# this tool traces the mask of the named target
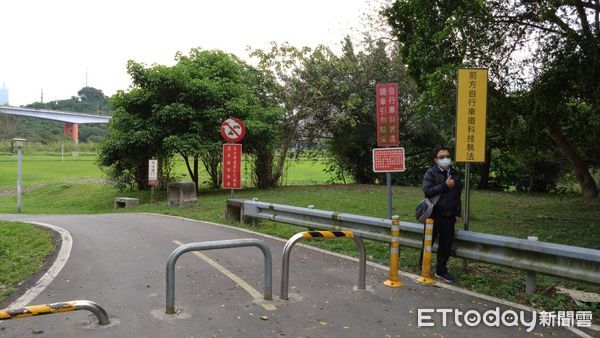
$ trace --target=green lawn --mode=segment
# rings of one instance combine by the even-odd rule
[[[81,156],[74,158],[70,156],[65,156],[64,161],[61,161],[61,156],[49,156],[31,155],[23,156],[23,172],[22,177],[23,187],[34,185],[54,183],[58,182],[84,180],[100,180],[102,177],[102,172],[96,165],[96,156]],[[17,174],[17,155],[2,155],[0,158],[0,193],[4,190],[11,189],[16,190]]]
[[[600,249],[600,238],[597,227],[600,211],[597,200],[593,203],[584,203],[577,197],[472,191],[472,206],[471,230],[521,238],[533,235],[537,236],[543,241]],[[237,225],[233,222],[224,220],[223,213],[228,191],[206,191],[200,195],[198,206],[186,208],[170,208],[165,205],[163,192],[157,193],[160,202],[149,204],[149,192],[119,192],[109,186],[100,184],[97,180],[102,174],[93,168],[93,161],[85,161],[81,159],[73,160],[74,165],[81,165],[80,171],[66,173],[56,173],[62,163],[38,165],[46,171],[30,182],[40,184],[23,194],[23,213],[99,213],[112,212],[114,196],[140,197],[142,205],[134,211],[170,214],[228,224]],[[599,305],[578,307],[565,296],[554,293],[553,286],[560,285],[600,293],[600,286],[574,282],[546,276],[538,276],[538,293],[529,296],[524,293],[525,273],[486,264],[471,263],[469,271],[462,271],[462,261],[452,259],[449,269],[458,276],[458,285],[475,291],[546,309],[559,310],[592,309],[595,318],[600,318]],[[384,186],[346,185],[292,186],[267,190],[248,189],[236,192],[236,197],[245,198],[256,197],[263,201],[302,206],[313,204],[316,208],[385,218],[386,210],[386,195]],[[323,163],[302,159],[292,164],[288,171],[288,184],[324,183],[330,178],[322,171]],[[413,221],[415,206],[423,196],[420,187],[394,187],[394,213],[399,215],[402,220]],[[298,227],[264,221],[254,230],[286,238],[304,229]],[[382,243],[366,242],[369,260],[387,264],[389,247]],[[310,244],[353,255],[357,254],[353,243],[345,241],[309,241]],[[418,273],[418,250],[401,248],[401,269]],[[17,202],[14,194],[0,194],[0,213],[13,213]]]
[[[44,155],[35,155],[23,154],[23,187],[44,185],[52,183],[75,182],[83,180],[88,181],[100,181],[105,175],[96,163],[96,156],[87,152],[85,156],[73,157],[68,153],[62,160],[60,155],[56,156]],[[289,166],[285,173],[284,180],[287,185],[323,184],[330,180],[330,176],[323,171],[324,165],[323,160],[299,159],[290,161]],[[10,190],[16,190],[17,172],[17,155],[0,155],[0,192]],[[189,180],[187,168],[182,158],[178,157],[175,161],[173,173],[183,181]],[[252,186],[250,178],[250,169],[245,161],[242,170],[244,187]],[[209,175],[201,169],[199,180],[199,186],[209,188]]]
[[[21,223],[0,221],[0,303],[12,293],[17,285],[37,271],[43,264],[46,258],[54,249],[54,244],[51,236],[49,232],[43,229],[27,224]]]

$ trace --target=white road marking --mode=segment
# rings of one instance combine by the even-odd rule
[[[65,229],[50,224],[38,222],[29,222],[27,223],[49,228],[59,233],[61,236],[62,241],[60,250],[53,264],[43,276],[29,289],[19,298],[9,305],[9,308],[18,308],[27,306],[50,284],[63,268],[69,258],[72,246],[72,238],[69,232]]]
[[[495,297],[481,294],[444,283],[436,282],[434,287],[439,287],[470,296],[518,309],[531,312],[535,311],[539,313],[542,310]],[[178,216],[148,213],[143,214],[173,218],[188,221],[206,223],[216,226],[253,234],[259,236],[268,238],[282,242],[287,242],[287,240],[270,235],[260,233],[250,230],[238,227],[208,221],[204,221]],[[353,257],[329,251],[304,244],[298,243],[296,245],[307,249],[358,262],[358,259]],[[575,327],[563,327],[578,336],[584,338],[594,338],[583,331]],[[400,270],[398,274],[412,280],[415,284],[420,285],[415,279],[421,276]],[[387,266],[373,262],[367,261],[367,265],[387,271],[389,271]],[[597,325],[594,325],[593,330],[598,331]]]
[[[198,251],[193,251],[192,253],[212,266],[229,278],[249,293],[254,299],[258,303],[263,302],[263,295],[249,284],[242,279],[238,276],[231,272],[221,265],[207,256]],[[273,311],[277,309],[273,304],[264,303],[260,304],[268,311]],[[185,244],[177,240],[173,240],[173,244],[182,245]]]

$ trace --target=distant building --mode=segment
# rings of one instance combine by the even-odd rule
[[[5,81],[2,86],[2,88],[0,88],[0,105],[8,105],[9,103],[8,90],[6,86],[6,85]]]

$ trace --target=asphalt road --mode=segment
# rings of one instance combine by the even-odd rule
[[[297,245],[291,254],[290,301],[278,300],[281,275],[281,257],[284,241],[224,226],[163,216],[143,214],[108,214],[104,215],[35,215],[0,215],[0,219],[44,222],[69,230],[73,240],[70,256],[63,269],[43,292],[33,300],[31,304],[42,304],[81,299],[95,301],[107,310],[112,323],[105,327],[97,326],[95,317],[85,311],[80,311],[4,321],[0,321],[0,337],[278,337],[483,337],[571,337],[576,335],[564,329],[539,327],[529,333],[524,326],[511,327],[459,326],[450,315],[444,328],[441,314],[433,314],[434,327],[417,327],[417,309],[458,309],[462,311],[475,310],[481,314],[499,307],[501,311],[508,310],[507,306],[435,286],[422,286],[407,278],[401,278],[403,288],[388,288],[381,283],[388,278],[385,270],[371,266],[367,267],[367,291],[356,290],[358,263],[350,259]],[[165,315],[165,266],[167,258],[180,242],[185,243],[237,238],[257,238],[265,241],[273,254],[273,287],[274,301],[266,303],[254,298],[252,294],[204,259],[191,253],[183,255],[176,265],[176,308],[181,312],[172,316]],[[205,251],[201,253],[260,292],[263,290],[263,256],[256,247]],[[526,313],[528,321],[532,314]]]

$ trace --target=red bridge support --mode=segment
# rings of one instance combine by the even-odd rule
[[[64,125],[64,135],[74,140],[77,145],[78,142],[78,124],[76,123],[71,123],[65,122]]]

